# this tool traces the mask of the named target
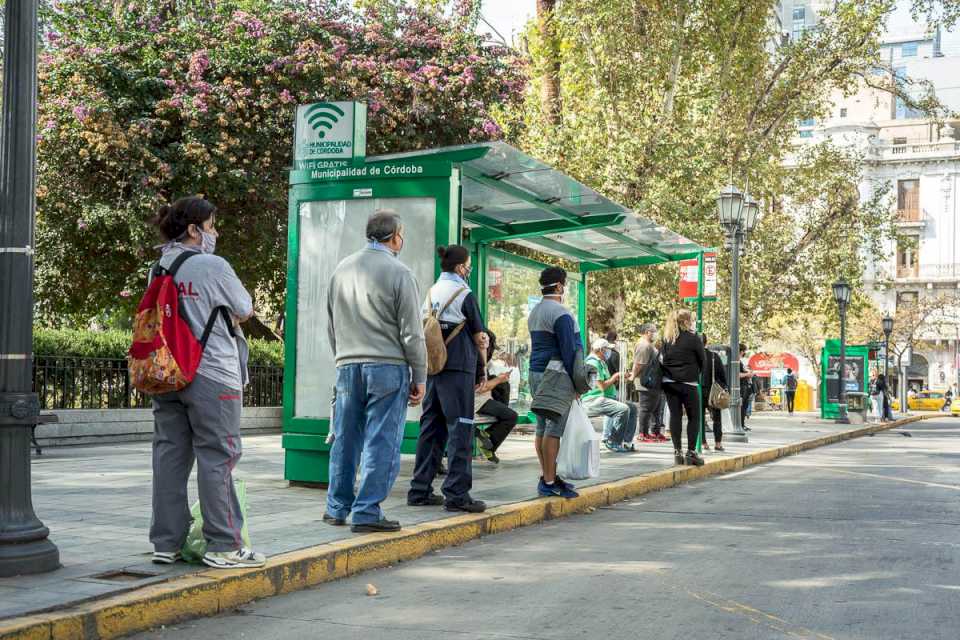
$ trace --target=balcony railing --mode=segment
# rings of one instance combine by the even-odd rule
[[[898,209],[898,220],[901,222],[922,222],[924,218],[921,208],[908,208],[906,209]]]
[[[915,278],[919,277],[919,265],[915,265],[903,266],[902,265],[897,267],[897,278]]]
[[[900,160],[941,156],[946,157],[960,157],[960,141],[949,140],[929,143],[887,144],[878,144],[872,147],[872,154],[876,160]]]

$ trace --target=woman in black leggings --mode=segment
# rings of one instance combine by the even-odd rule
[[[703,459],[696,451],[697,440],[701,427],[701,406],[702,402],[699,383],[705,364],[705,353],[701,338],[691,331],[692,317],[690,310],[680,309],[669,313],[663,333],[662,363],[663,373],[663,388],[670,413],[670,431],[675,450],[675,460],[677,464],[703,465]],[[681,440],[682,418],[684,413],[687,418],[687,452],[683,453]]]

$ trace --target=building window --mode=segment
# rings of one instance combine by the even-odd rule
[[[792,15],[794,21],[805,21],[805,7],[794,7]]]
[[[910,42],[908,43],[903,43],[901,46],[901,57],[916,57],[918,54],[918,42]]]
[[[920,221],[919,208],[919,179],[908,179],[906,180],[898,180],[897,185],[897,201],[898,213],[901,220],[906,221]]]
[[[815,125],[816,124],[816,120],[812,118],[806,118],[808,119],[801,120],[799,124],[799,126],[804,127],[811,127]]]
[[[896,79],[905,80],[907,79],[906,67],[902,66],[898,66],[893,68],[893,74]]]
[[[840,112],[839,117],[842,118],[846,118],[848,113],[847,108],[840,108]]]
[[[916,278],[919,274],[919,236],[908,236],[898,241],[897,252],[897,278]]]
[[[921,113],[917,109],[907,106],[901,98],[897,96],[895,106],[895,119],[901,120],[904,119],[913,119],[921,117]]]
[[[897,307],[916,305],[919,298],[919,293],[916,291],[903,291],[897,293]]]
[[[799,137],[802,138],[812,138],[813,136],[813,131],[811,130],[803,130],[799,131]]]
[[[893,144],[896,145],[904,145],[908,142],[906,137],[894,137],[893,140]]]

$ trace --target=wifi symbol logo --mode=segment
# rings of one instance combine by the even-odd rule
[[[326,134],[326,130],[331,130],[333,127],[345,114],[343,110],[334,104],[322,102],[310,106],[307,110],[305,116],[307,122],[313,130],[317,131],[318,137],[322,139]]]

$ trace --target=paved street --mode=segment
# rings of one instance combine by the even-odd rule
[[[232,614],[141,634],[138,638],[310,638],[423,640],[451,638],[677,638],[889,640],[956,638],[960,627],[960,501],[960,420],[943,418],[820,449],[760,467],[663,491],[594,512],[479,540],[461,547],[443,550],[413,562],[246,606]],[[366,596],[368,582],[379,588],[379,596]]]
[[[149,443],[130,443],[95,447],[48,448],[33,463],[33,494],[37,513],[51,530],[51,538],[60,548],[63,568],[48,574],[0,579],[0,619],[64,606],[148,585],[198,569],[194,566],[181,564],[162,566],[150,564],[150,546],[147,537],[150,518],[151,472]],[[278,435],[244,438],[244,454],[236,475],[247,483],[250,504],[249,523],[253,545],[268,556],[353,537],[348,529],[325,526],[321,521],[325,496],[323,490],[289,486],[283,478],[283,451]],[[482,461],[474,464],[474,496],[494,506],[533,498],[538,469],[531,435],[512,435],[501,448],[502,463],[497,466]],[[727,442],[727,454],[708,453],[708,460],[720,455],[733,456],[842,431],[844,427],[806,415],[789,418],[776,413],[756,417],[750,443]],[[585,484],[608,482],[672,466],[672,449],[668,444],[640,445],[640,453],[630,455],[602,452],[601,477]],[[409,525],[453,516],[441,509],[410,508],[404,503],[414,457],[404,456],[399,480],[385,506],[387,513]],[[195,477],[190,482],[190,501],[195,500]],[[120,579],[103,575],[126,570]]]

